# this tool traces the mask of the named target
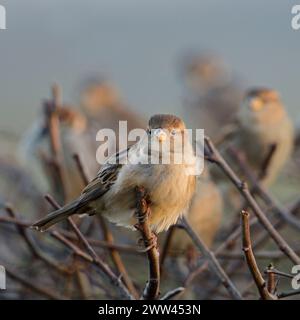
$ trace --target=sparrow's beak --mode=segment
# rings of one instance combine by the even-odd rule
[[[160,141],[158,142],[162,142],[166,140],[167,139],[167,135],[165,131],[164,130],[159,128],[160,129],[155,129],[154,132],[154,136]]]
[[[263,107],[263,101],[262,103],[261,99],[257,98],[252,98],[249,102],[249,106],[252,111],[260,111]]]

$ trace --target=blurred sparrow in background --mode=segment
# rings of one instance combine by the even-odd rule
[[[85,171],[88,177],[94,177],[100,167],[96,160],[96,152],[93,145],[90,140],[90,133],[87,121],[83,114],[71,107],[65,106],[62,107],[58,107],[56,112],[60,121],[60,129],[61,149],[63,153],[63,157],[64,171],[66,175],[65,180],[67,191],[67,201],[73,200],[74,198],[79,196],[84,185],[77,166],[74,160],[74,154],[78,154],[85,167]]]
[[[221,193],[216,184],[212,181],[206,165],[205,171],[197,178],[196,185],[196,190],[192,200],[190,208],[187,215],[187,218],[190,224],[207,246],[211,247],[215,237],[220,227],[221,223],[223,207],[223,201]],[[172,238],[169,253],[173,256],[183,255],[197,250],[189,237],[184,230],[176,229]]]
[[[116,137],[118,137],[119,127],[119,121],[127,121],[127,128],[128,132],[137,128],[144,128],[146,125],[146,121],[142,117],[130,110],[126,104],[124,104],[116,88],[106,81],[97,79],[86,82],[87,83],[82,90],[81,97],[81,107],[87,118],[90,130],[92,129],[93,133],[92,141],[95,141],[96,133],[101,129],[111,129],[116,133]]]
[[[221,60],[213,55],[201,54],[200,55],[189,57],[183,65],[183,76],[185,83],[187,96],[184,102],[184,108],[188,107],[188,112],[193,128],[205,129],[205,134],[211,138],[216,143],[220,143],[225,136],[232,131],[234,120],[242,99],[242,90],[235,79],[233,79]]]
[[[96,163],[95,151],[91,143],[86,120],[84,116],[73,108],[65,105],[55,109],[60,123],[60,138],[62,146],[64,168],[66,187],[67,199],[70,200],[80,195],[83,185],[82,181],[73,157],[75,153],[79,154],[81,159],[85,164],[88,171],[87,174],[91,176],[95,175],[100,166]],[[21,141],[19,147],[21,159],[43,193],[49,192],[49,182],[44,172],[45,168],[42,164],[43,156],[47,156],[51,155],[50,148],[49,130],[48,130],[45,117],[41,117],[34,124]]]
[[[226,67],[221,59],[213,54],[205,53],[196,54],[188,55],[183,59],[182,64],[182,68],[181,73],[184,78],[187,89],[199,94],[208,92],[212,88],[221,87],[223,84],[228,82],[230,77],[228,70],[226,70]]]
[[[243,152],[247,161],[254,171],[258,174],[262,168],[272,148],[273,152],[267,169],[266,176],[261,179],[264,186],[269,186],[274,182],[281,170],[290,158],[293,149],[294,139],[294,129],[278,93],[274,90],[262,88],[248,90],[237,117],[238,123],[238,128],[235,137],[235,146]]]
[[[117,163],[113,164],[108,161],[100,170],[95,179],[88,184],[79,198],[60,209],[50,214],[33,225],[38,230],[45,230],[54,224],[76,213],[101,214],[113,223],[132,228],[137,223],[134,215],[136,204],[135,187],[142,186],[146,189],[149,200],[151,211],[149,218],[149,223],[152,230],[158,233],[169,228],[188,208],[195,189],[195,176],[187,173],[189,168],[196,165],[196,159],[183,121],[178,117],[171,115],[154,115],[149,121],[147,132],[141,140],[127,150],[122,151],[117,154]],[[176,151],[175,138],[183,140],[185,154],[190,158],[184,157],[181,164],[172,163],[168,164],[155,164],[149,163],[149,156],[157,153],[159,159],[163,156],[164,144],[168,143],[171,147],[167,149],[172,159]],[[127,163],[123,164],[122,159],[130,155],[134,157],[139,157],[140,163]],[[158,144],[158,149],[152,148]]]
[[[296,125],[295,146],[295,155],[297,159],[298,163],[300,163],[300,157],[296,155],[299,155],[300,153],[300,121],[298,121]]]

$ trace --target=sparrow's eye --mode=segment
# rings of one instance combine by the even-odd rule
[[[258,98],[252,98],[250,102],[250,107],[253,111],[257,111],[256,112],[261,110],[264,106],[264,104],[262,100]]]
[[[170,133],[173,137],[174,136],[177,134],[177,130],[176,129],[172,129]]]

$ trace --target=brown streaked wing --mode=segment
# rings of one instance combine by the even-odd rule
[[[98,189],[98,190],[102,189],[105,192],[113,185],[116,180],[118,176],[119,171],[122,167],[123,165],[119,163],[120,159],[121,159],[126,156],[127,156],[127,153],[130,148],[125,149],[127,150],[123,150],[117,153],[107,160],[107,161],[100,170],[95,178],[83,189],[82,194],[84,194],[88,193],[93,190]],[[114,157],[115,155],[117,164],[113,164],[109,163],[110,162],[108,161]]]

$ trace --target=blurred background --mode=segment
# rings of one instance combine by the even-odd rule
[[[0,83],[1,111],[0,124],[1,128],[13,127],[17,133],[22,132],[39,109],[41,97],[48,96],[50,84],[55,80],[63,87],[65,100],[76,101],[78,88],[85,79],[100,73],[105,75],[117,85],[129,105],[147,116],[157,111],[176,112],[182,116],[180,80],[178,74],[178,59],[189,51],[208,50],[218,54],[248,86],[257,85],[267,85],[275,88],[281,93],[290,113],[297,119],[300,64],[299,61],[300,33],[291,29],[291,8],[296,2],[289,0],[247,1],[229,0],[225,1],[207,0],[155,0],[149,1],[127,0],[53,0],[49,1],[29,0],[1,0],[7,11],[7,30],[0,33]]]

